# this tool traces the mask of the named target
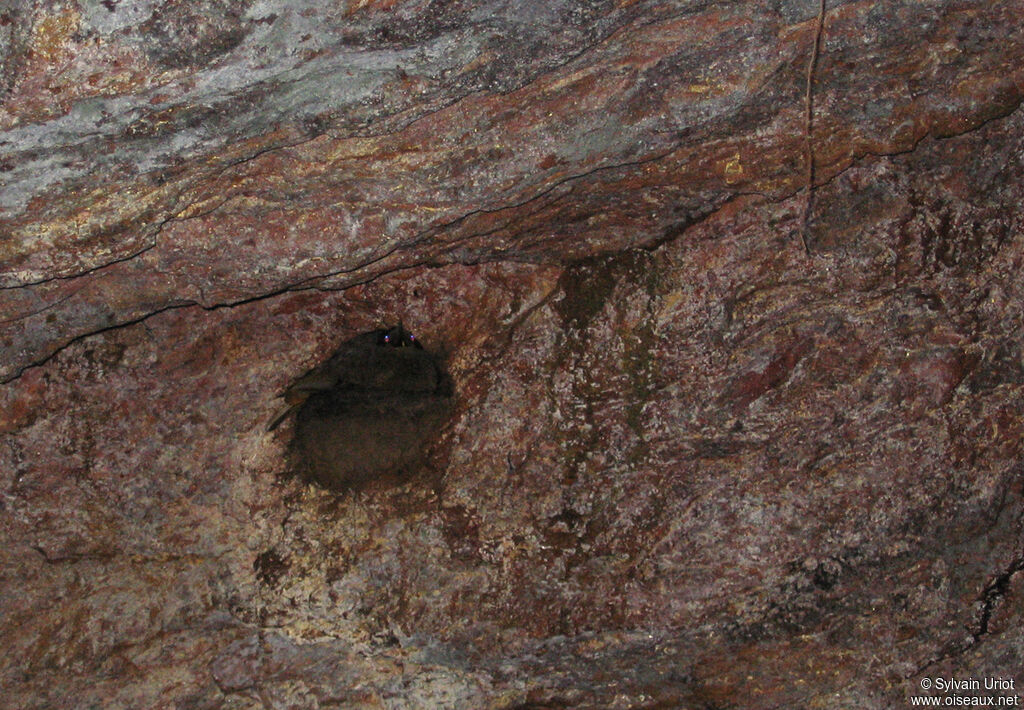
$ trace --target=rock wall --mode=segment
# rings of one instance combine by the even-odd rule
[[[925,678],[1010,678],[1024,685],[1024,422],[1024,210],[1024,2],[913,1],[797,2],[387,0],[36,2],[0,10],[0,488],[0,683],[11,708],[852,708],[904,707]],[[283,391],[353,337],[401,321],[442,361],[455,389],[450,414],[416,471],[357,493],[324,490],[290,475],[291,421],[267,433]]]

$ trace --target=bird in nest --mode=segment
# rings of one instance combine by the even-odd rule
[[[400,323],[389,328],[382,328],[359,335],[344,343],[330,359],[314,368],[291,384],[283,394],[285,405],[271,420],[267,428],[268,432],[275,430],[287,416],[297,410],[314,394],[335,391],[347,393],[354,399],[361,399],[366,395],[390,393],[435,391],[439,384],[439,370],[434,357],[426,353],[418,339]]]

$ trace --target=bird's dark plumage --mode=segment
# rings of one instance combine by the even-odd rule
[[[346,341],[330,359],[294,382],[284,394],[287,407],[272,420],[268,430],[273,430],[293,411],[297,412],[291,451],[300,475],[333,490],[348,490],[373,480],[395,475],[415,466],[428,442],[446,418],[450,408],[452,386],[439,361],[401,324],[368,332]]]

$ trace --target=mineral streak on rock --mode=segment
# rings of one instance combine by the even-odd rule
[[[813,84],[814,192],[804,252],[806,70],[817,25],[817,0],[715,3],[674,0],[289,1],[37,0],[0,7],[0,705],[21,708],[405,707],[410,708],[906,708],[924,678],[1010,677],[1024,667],[1024,423],[1024,111],[1024,0],[897,0],[881,3],[828,0]],[[457,397],[444,399],[444,423],[423,439],[416,401],[430,401],[435,372],[412,354],[397,369],[349,368],[320,388],[319,369],[345,343],[401,316],[443,361]],[[307,438],[358,495],[342,495],[290,476],[297,436]],[[303,414],[269,436],[265,429],[298,374],[313,371]],[[412,443],[418,460],[390,460],[370,438],[389,426]],[[337,385],[417,383],[385,406]],[[359,439],[383,469],[361,472],[337,442]],[[364,486],[380,472],[415,469],[428,472]]]

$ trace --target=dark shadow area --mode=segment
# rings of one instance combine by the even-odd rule
[[[424,454],[451,412],[453,388],[439,358],[421,346],[414,336],[401,326],[368,332],[346,341],[328,361],[297,380],[284,395],[290,406],[271,423],[273,429],[292,411],[296,411],[294,433],[290,448],[294,474],[335,492],[360,490],[372,484],[389,485],[403,482],[421,466]]]

